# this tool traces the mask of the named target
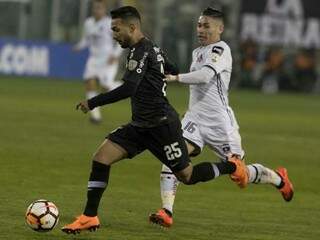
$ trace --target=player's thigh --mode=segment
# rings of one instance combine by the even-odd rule
[[[237,130],[234,130],[233,132],[226,134],[222,137],[217,136],[213,134],[209,134],[215,129],[206,129],[208,134],[205,139],[206,140],[206,144],[209,148],[213,150],[220,160],[225,161],[232,155],[234,154],[239,155],[242,159],[244,155],[244,152],[241,145],[241,138]]]
[[[233,154],[237,154],[242,159],[244,159],[245,152],[242,147],[242,143],[240,134],[238,130],[234,130],[230,136],[230,141],[231,151]]]
[[[186,140],[188,148],[189,155],[192,156],[197,156],[201,151],[204,146],[204,141],[201,135],[200,128],[200,127],[196,118],[189,112],[187,112],[181,121],[183,133],[183,136]]]
[[[127,124],[116,129],[110,133],[107,137],[110,140],[114,143],[121,147],[127,153],[125,157],[130,159],[132,158],[146,149],[146,148],[143,142],[141,141],[142,137],[141,137],[139,132],[137,132],[136,128],[130,124]]]
[[[121,160],[127,157],[128,154],[126,150],[116,143],[115,143],[108,139],[105,139],[101,145],[98,148],[95,154],[94,155],[94,160],[107,165],[111,165],[116,162]]]
[[[110,65],[107,65],[104,67],[100,69],[98,79],[100,84],[104,89],[108,91],[112,90],[117,87],[121,85],[122,84],[118,81],[115,81],[115,77],[117,73],[118,68],[118,64],[114,64]]]
[[[97,60],[92,57],[89,57],[86,63],[84,72],[83,77],[84,80],[97,78],[99,74],[99,70],[96,63]]]
[[[144,141],[147,148],[150,152],[154,155],[164,164],[168,167],[174,172],[178,172],[189,166],[190,162],[186,145],[183,137],[182,136],[181,124],[178,118],[176,121],[156,127],[149,129],[144,136]]]
[[[84,80],[85,86],[85,90],[88,91],[93,91],[97,90],[98,86],[97,85],[97,79],[93,77],[93,78],[86,79]]]

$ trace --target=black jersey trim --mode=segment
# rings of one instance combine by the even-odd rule
[[[230,119],[232,126],[233,124],[233,119],[230,112],[228,108],[228,106],[225,99],[223,95],[222,87],[222,83],[220,74],[218,75],[217,76],[217,88],[219,95],[220,98]]]
[[[211,66],[209,65],[203,65],[203,67],[207,67],[214,71],[215,75],[218,75],[217,71]]]
[[[165,174],[172,175],[174,174],[171,172],[165,171],[161,171],[161,174]]]

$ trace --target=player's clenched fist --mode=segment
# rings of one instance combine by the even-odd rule
[[[178,79],[178,75],[173,75],[167,74],[169,75],[165,75],[165,79],[164,80],[168,82],[171,82],[178,81],[179,77]]]
[[[85,99],[85,101],[83,101],[77,104],[76,106],[76,110],[80,110],[79,109],[84,113],[86,113],[90,110],[88,104],[88,103]]]

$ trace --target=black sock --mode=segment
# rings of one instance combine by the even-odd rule
[[[172,213],[172,212],[165,208],[162,209],[165,211],[171,218],[173,214]]]
[[[103,193],[107,186],[109,177],[110,167],[110,166],[100,163],[96,161],[92,161],[92,169],[88,183],[87,200],[86,206],[84,211],[84,215],[89,216],[97,216],[97,212],[100,200],[103,194]]]
[[[228,174],[232,174],[236,169],[236,165],[232,162],[228,161],[224,162],[213,163],[217,166],[217,167],[219,171],[220,175]]]
[[[198,164],[193,167],[193,171],[190,179],[188,184],[195,184],[199,182],[204,182],[209,181],[215,178],[215,173],[213,169],[212,163],[208,162],[203,162]]]
[[[280,174],[276,172],[279,177],[280,177],[281,181],[279,186],[276,186],[277,189],[281,189],[284,185],[284,183],[283,179]]]

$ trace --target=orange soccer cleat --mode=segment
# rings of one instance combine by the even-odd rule
[[[173,220],[172,216],[170,216],[163,208],[159,210],[158,211],[157,213],[153,213],[149,215],[149,221],[152,223],[159,225],[163,227],[169,228],[173,224]]]
[[[284,184],[279,190],[281,193],[284,200],[288,202],[292,200],[294,193],[293,186],[288,177],[287,169],[282,167],[281,167],[276,170],[276,171],[281,178]]]
[[[83,214],[79,216],[78,216],[74,222],[70,224],[64,226],[61,230],[66,233],[69,234],[75,234],[79,233],[84,230],[95,231],[100,227],[100,223],[99,220],[97,216],[93,217],[91,217],[87,216]]]
[[[237,183],[237,184],[240,188],[244,188],[247,186],[248,182],[248,175],[247,168],[244,162],[235,155],[233,155],[227,160],[231,162],[232,162],[236,165],[236,169],[235,172],[230,175],[230,177],[233,181]]]

